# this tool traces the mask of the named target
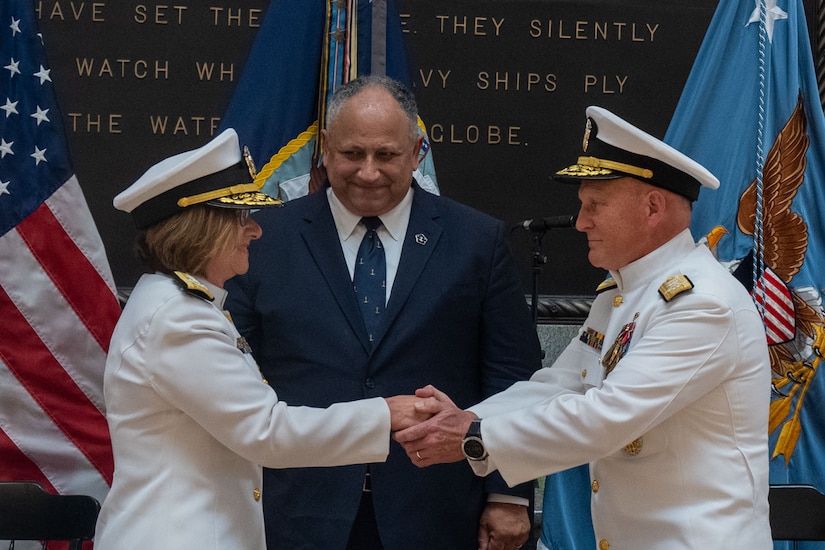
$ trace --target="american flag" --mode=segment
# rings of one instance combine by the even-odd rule
[[[102,393],[102,375],[110,336],[120,312],[113,280],[102,243],[87,206],[70,161],[52,80],[31,0],[1,0],[0,5],[0,480],[36,480],[50,492],[92,495],[102,501],[112,481],[113,463]]]
[[[768,344],[771,345],[789,342],[794,338],[796,321],[793,300],[787,284],[779,278],[775,272],[769,268],[765,267],[764,272],[757,282],[755,290],[751,293],[763,318]]]

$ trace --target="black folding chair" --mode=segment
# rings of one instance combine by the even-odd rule
[[[38,483],[29,481],[0,482],[0,540],[15,541],[41,541],[45,549],[48,541],[69,541],[69,550],[81,550],[83,541],[92,539],[100,506],[96,498],[85,495],[56,495],[47,493]]]
[[[794,548],[798,547],[795,541],[825,541],[825,495],[812,486],[808,485],[771,485],[769,489],[770,521],[773,540],[785,540],[794,541]]]

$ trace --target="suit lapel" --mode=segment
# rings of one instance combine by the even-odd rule
[[[324,189],[312,194],[313,204],[304,217],[305,226],[302,230],[302,237],[309,252],[329,287],[343,314],[355,333],[358,334],[366,350],[371,348],[366,330],[349,275],[336,228]]]
[[[383,321],[376,335],[375,348],[380,343],[387,331],[409,299],[415,286],[437,245],[442,233],[442,228],[438,221],[440,213],[434,196],[423,190],[414,182],[414,193],[409,222],[402,249],[400,261]]]

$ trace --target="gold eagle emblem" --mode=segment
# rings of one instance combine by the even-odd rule
[[[766,271],[770,270],[787,286],[803,265],[808,243],[808,228],[804,218],[790,208],[804,179],[809,138],[806,132],[807,122],[801,95],[795,109],[773,144],[765,161],[762,182],[762,250],[755,242],[755,254],[761,253]],[[813,379],[824,350],[823,315],[818,305],[809,303],[798,291],[788,287],[787,291],[793,302],[796,337],[811,342],[811,356],[800,357],[793,342],[769,345],[769,350],[775,395],[770,408],[769,434],[782,427],[772,456],[784,455],[787,464],[790,459],[801,431],[800,412],[799,408]],[[755,179],[740,197],[736,224],[744,234],[754,236],[757,231],[757,183]]]

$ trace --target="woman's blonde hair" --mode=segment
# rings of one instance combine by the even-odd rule
[[[188,208],[170,218],[154,225],[138,234],[136,245],[137,257],[153,270],[168,274],[174,271],[181,271],[197,276],[205,276],[207,266],[214,257],[230,246],[236,237],[239,225],[237,210],[200,204]]]

